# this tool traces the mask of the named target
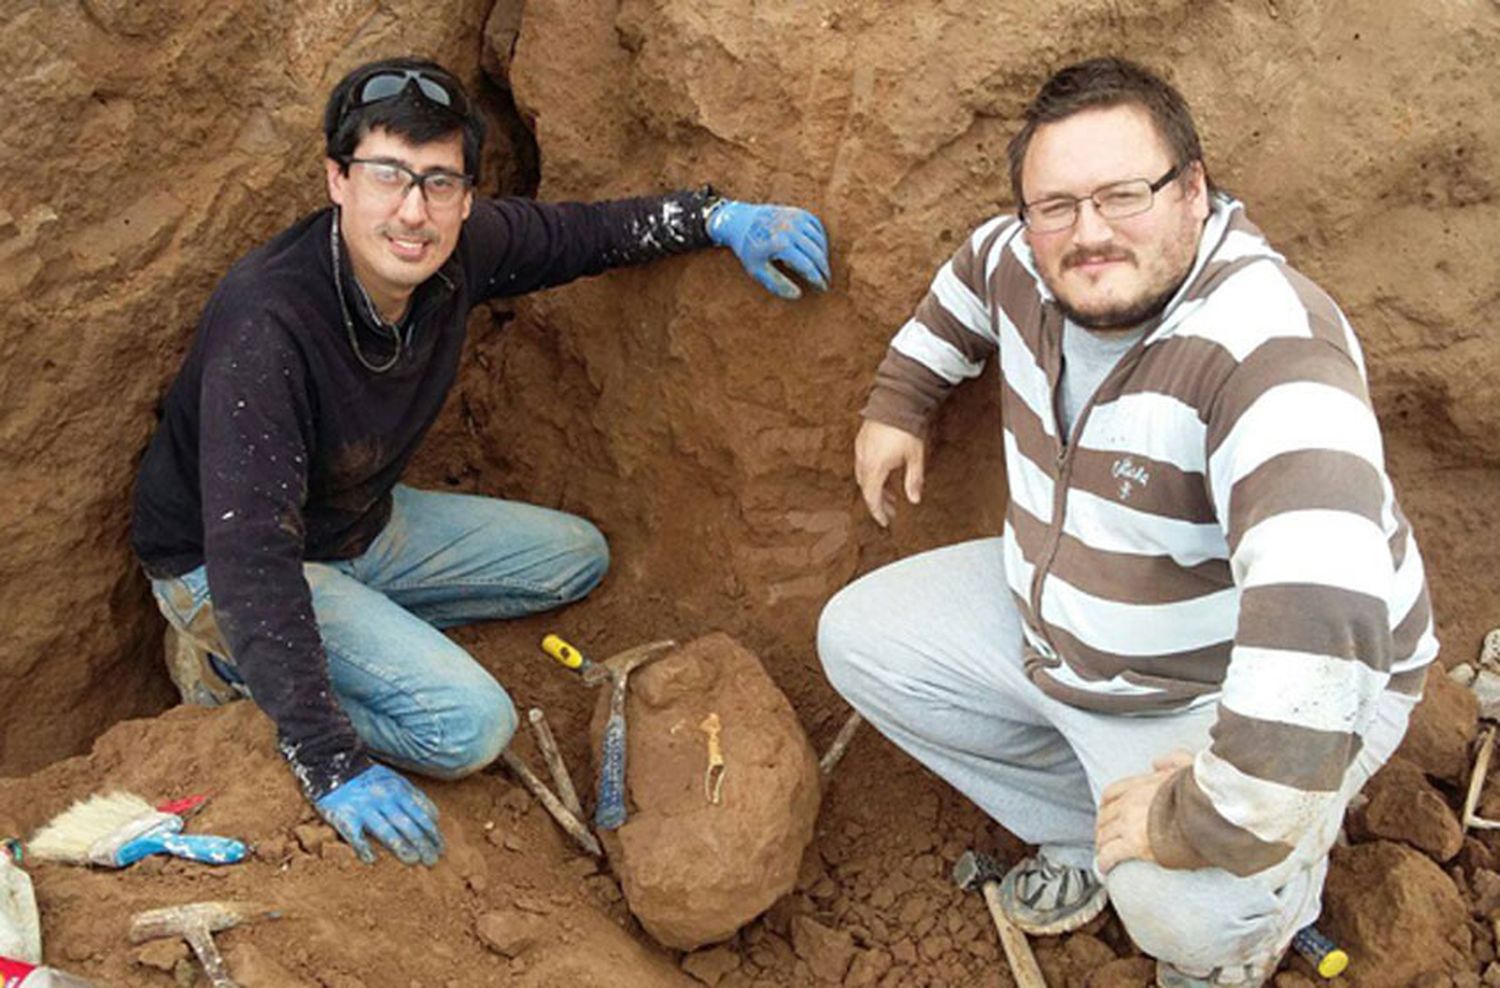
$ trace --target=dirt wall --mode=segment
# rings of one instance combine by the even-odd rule
[[[865,0],[749,5],[728,0],[501,0],[488,59],[536,132],[542,197],[591,198],[711,182],[736,197],[797,202],[820,213],[833,236],[835,287],[825,296],[792,306],[764,295],[723,251],[598,278],[480,314],[460,387],[414,472],[417,482],[524,498],[593,516],[613,540],[616,567],[603,592],[638,594],[686,629],[726,628],[758,649],[814,728],[837,711],[812,659],[811,636],[820,602],[856,572],[919,547],[998,530],[1004,501],[992,379],[964,390],[941,424],[925,502],[882,534],[861,513],[848,470],[857,409],[885,343],[966,231],[1005,206],[1004,144],[1026,99],[1050,70],[1082,56],[1117,51],[1166,70],[1195,105],[1215,179],[1243,197],[1271,239],[1342,301],[1364,338],[1396,480],[1429,559],[1439,623],[1451,657],[1468,657],[1500,612],[1493,506],[1500,502],[1500,332],[1489,317],[1500,292],[1497,173],[1500,6],[1477,0],[1436,5],[1285,2],[884,3]],[[0,73],[13,107],[0,124],[0,293],[8,317],[0,338],[0,614],[0,695],[11,699],[0,733],[0,771],[22,771],[79,749],[113,720],[158,709],[168,698],[156,661],[158,623],[126,547],[129,487],[160,400],[214,280],[241,253],[322,200],[318,112],[331,83],[358,61],[407,49],[435,55],[478,83],[485,0],[433,7],[399,0],[322,0],[300,5],[20,1],[0,15],[11,52]],[[488,188],[531,167],[525,151],[499,156]]]
[[[1500,50],[1500,9],[1493,4],[1078,2],[1051,5],[843,2],[751,6],[729,0],[622,0],[616,4],[528,0],[509,69],[516,100],[537,133],[544,197],[592,197],[711,181],[733,196],[801,203],[822,215],[833,237],[834,289],[823,298],[791,305],[765,296],[724,252],[612,275],[524,301],[509,335],[474,345],[490,357],[463,378],[464,410],[476,428],[463,456],[480,465],[480,485],[538,497],[596,516],[613,540],[624,579],[664,589],[674,607],[732,629],[770,657],[806,716],[816,719],[827,700],[809,645],[819,605],[850,576],[899,553],[1000,529],[1004,492],[992,375],[962,392],[940,426],[925,502],[882,534],[862,513],[850,475],[856,414],[888,338],[907,317],[937,267],[977,223],[1010,206],[1004,151],[1025,102],[1050,71],[1083,56],[1118,52],[1166,71],[1194,104],[1215,180],[1242,198],[1275,244],[1341,300],[1363,337],[1398,487],[1428,555],[1441,633],[1453,654],[1471,658],[1484,629],[1500,622],[1500,541],[1488,532],[1500,487],[1500,331],[1489,317],[1500,294],[1500,209],[1495,200],[1500,128],[1489,109],[1500,94],[1500,78],[1484,69]]]

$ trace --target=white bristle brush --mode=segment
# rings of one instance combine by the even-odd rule
[[[37,860],[99,865],[107,867],[124,867],[147,855],[161,853],[208,863],[230,863],[241,860],[247,852],[245,845],[233,839],[202,835],[181,835],[182,817],[157,810],[142,798],[126,791],[94,796],[74,804],[43,827],[26,845],[28,853]]]

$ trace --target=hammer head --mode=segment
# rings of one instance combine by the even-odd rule
[[[952,876],[956,886],[965,891],[979,891],[987,881],[1000,881],[1003,875],[999,862],[990,856],[968,849],[958,860],[953,867]]]
[[[208,901],[144,911],[133,916],[129,936],[132,944],[165,937],[184,937],[193,932],[213,933],[261,919],[278,918],[282,913],[263,904],[244,902],[220,901]]]
[[[634,668],[658,657],[676,646],[675,640],[664,640],[631,648],[596,663],[585,669],[582,675],[586,685],[594,686],[612,680],[618,682],[624,680]]]

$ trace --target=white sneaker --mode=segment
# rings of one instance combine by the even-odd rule
[[[1267,964],[1259,967],[1252,965],[1244,965],[1216,968],[1205,977],[1190,975],[1163,961],[1158,961],[1156,968],[1156,988],[1259,988],[1267,982],[1279,966],[1280,955]]]

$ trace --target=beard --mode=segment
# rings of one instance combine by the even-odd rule
[[[1060,295],[1054,294],[1057,305],[1065,317],[1077,325],[1090,330],[1121,330],[1133,328],[1160,315],[1186,278],[1185,274],[1170,286],[1137,299],[1119,303],[1103,309],[1089,310],[1078,309]]]
[[[1075,248],[1060,258],[1057,285],[1044,275],[1043,279],[1063,314],[1079,326],[1098,331],[1123,330],[1138,326],[1160,315],[1192,272],[1203,224],[1186,216],[1180,230],[1159,246],[1148,249],[1145,258],[1121,242]],[[1066,291],[1063,276],[1071,269],[1093,260],[1110,260],[1128,263],[1143,277],[1131,297],[1090,300],[1091,304],[1082,304],[1080,296]]]

